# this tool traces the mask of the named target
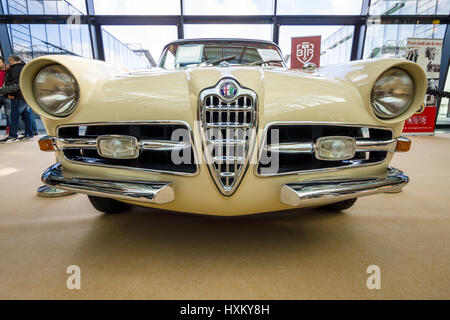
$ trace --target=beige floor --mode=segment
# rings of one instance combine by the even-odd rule
[[[95,211],[84,195],[76,195],[59,199],[42,199],[35,195],[42,170],[52,163],[53,154],[39,152],[35,141],[0,146],[0,299],[144,298],[155,299],[280,299],[443,298],[450,299],[450,135],[440,135],[433,137],[414,137],[412,152],[395,156],[394,164],[410,175],[411,183],[399,194],[384,194],[360,199],[353,208],[344,213],[336,214],[312,210],[230,219],[193,216],[136,208],[126,214],[105,216]],[[82,273],[81,290],[66,290],[66,267],[79,264]],[[377,264],[381,269],[381,290],[367,290],[366,285],[366,267]]]

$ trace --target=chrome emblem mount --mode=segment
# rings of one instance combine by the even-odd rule
[[[222,82],[222,84],[220,86],[220,96],[226,100],[233,100],[236,96],[238,93],[238,86],[236,82],[229,80]]]
[[[203,143],[203,153],[212,179],[220,192],[225,196],[230,196],[235,192],[244,176],[249,164],[249,160],[254,150],[258,123],[257,102],[257,95],[253,90],[243,87],[235,80],[231,78],[222,78],[215,86],[206,88],[200,92],[198,115],[201,125],[201,132]]]

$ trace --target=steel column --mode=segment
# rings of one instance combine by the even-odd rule
[[[355,25],[354,29],[352,45],[350,60],[362,60],[363,56],[364,45],[367,27],[367,23],[360,23],[362,24]],[[361,16],[366,16],[366,21],[369,16],[370,0],[363,0],[362,5],[361,12]]]
[[[277,44],[279,44],[279,25],[277,19],[277,0],[274,0],[274,4],[273,19],[273,42]]]
[[[180,21],[178,25],[177,23],[178,39],[184,39],[184,0],[180,0]]]
[[[94,4],[93,0],[85,0],[86,6],[86,21],[88,25],[91,42],[92,54],[94,59],[105,61],[105,56],[101,26],[101,25],[97,23],[93,17],[95,14]]]

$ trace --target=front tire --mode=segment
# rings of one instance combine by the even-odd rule
[[[93,196],[88,196],[89,199],[94,208],[101,212],[105,213],[110,214],[120,213],[129,210],[131,207],[131,205],[112,199]]]
[[[320,207],[318,208],[328,211],[335,212],[342,211],[348,209],[353,206],[357,199],[358,198],[353,198],[355,199],[350,199],[334,203]]]

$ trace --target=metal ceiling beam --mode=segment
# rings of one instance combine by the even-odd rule
[[[373,16],[369,18],[364,15],[341,15],[337,16],[321,15],[277,15],[276,20],[279,25],[359,25],[367,23],[388,24],[450,24],[450,15],[436,15],[430,16],[408,15],[395,15]],[[81,24],[88,24],[89,23],[101,25],[176,25],[181,24],[181,15],[164,15],[160,16],[142,15],[89,15],[89,18],[84,15],[81,18]],[[239,15],[235,16],[213,15],[183,15],[183,24],[273,24],[274,15],[264,15],[260,16],[252,15]],[[5,15],[2,23],[11,24],[65,24],[70,15]]]

